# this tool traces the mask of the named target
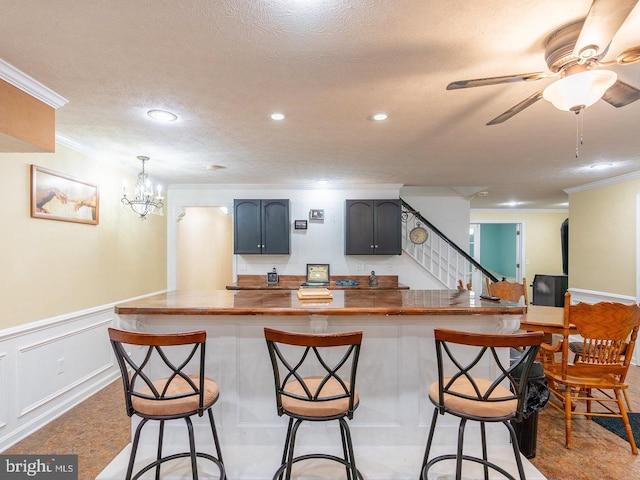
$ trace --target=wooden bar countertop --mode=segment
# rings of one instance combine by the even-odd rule
[[[507,314],[520,315],[526,312],[524,307],[508,301],[495,302],[482,300],[468,291],[450,290],[332,290],[333,299],[324,300],[299,300],[295,290],[216,290],[212,291],[173,291],[118,305],[114,308],[116,313],[122,315],[478,315],[494,315]]]
[[[225,287],[229,290],[297,290],[306,279],[304,275],[280,275],[278,284],[269,285],[266,281],[266,275],[238,275],[236,282]],[[399,283],[397,275],[376,275],[378,282],[378,286],[368,286],[369,276],[343,275],[345,276],[338,276],[329,282],[328,289],[333,290],[352,290],[363,289],[367,290],[372,289],[410,289],[406,285]],[[336,285],[336,280],[356,280],[359,284],[351,286]]]

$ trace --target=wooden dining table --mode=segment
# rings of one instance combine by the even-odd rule
[[[564,308],[551,306],[529,305],[525,314],[521,316],[520,325],[520,330],[533,331],[541,331],[547,334],[545,341],[551,342],[551,335],[556,334],[563,335],[564,331]],[[578,331],[574,324],[569,324],[569,334],[577,334]]]

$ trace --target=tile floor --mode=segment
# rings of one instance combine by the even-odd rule
[[[79,480],[93,480],[130,441],[129,419],[125,414],[121,382],[116,381],[32,435],[6,450],[4,454],[29,454],[42,453],[79,455]],[[611,480],[640,478],[640,456],[632,455],[628,443],[596,424],[580,418],[573,423],[573,447],[570,451],[564,447],[564,421],[561,413],[547,406],[539,415],[537,453],[530,462],[550,480]],[[634,411],[640,411],[640,367],[631,366],[628,378]]]

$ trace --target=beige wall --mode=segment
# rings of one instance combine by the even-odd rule
[[[636,197],[640,192],[640,178],[569,194],[571,222],[569,239],[570,251],[569,276],[569,287],[573,288],[631,296],[635,297],[636,293]]]
[[[521,211],[510,213],[500,213],[476,211],[471,210],[471,223],[483,222],[510,223],[522,223],[524,227],[524,242],[525,263],[523,272],[529,286],[537,274],[557,275],[562,274],[562,261],[560,231],[561,224],[569,216],[567,212],[558,213],[536,212],[529,213]],[[528,289],[529,302],[533,300],[532,288]],[[569,265],[573,261],[570,254]]]
[[[133,185],[135,179],[73,150],[57,145],[55,153],[36,153],[24,154],[0,153],[0,191],[2,195],[0,206],[0,218],[2,225],[0,240],[0,302],[2,306],[0,317],[0,328],[15,326],[160,290],[166,289],[166,217],[153,216],[144,222],[121,206],[123,179]],[[98,185],[100,194],[99,226],[48,220],[30,217],[30,163],[84,180]]]
[[[187,207],[178,225],[177,234],[178,251],[177,255],[178,263],[178,280],[177,287],[181,290],[224,290],[226,286],[233,282],[233,224],[230,216],[223,213],[219,207]]]

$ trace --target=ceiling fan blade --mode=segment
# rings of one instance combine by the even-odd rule
[[[615,84],[606,91],[602,98],[605,101],[615,107],[619,108],[634,102],[640,99],[640,90],[623,82],[618,80]]]
[[[467,80],[455,81],[447,85],[446,89],[450,90],[477,87],[482,86],[517,82],[522,81],[535,81],[555,75],[543,72],[535,72],[533,73],[519,74],[503,76]]]
[[[521,102],[511,108],[489,122],[485,125],[493,125],[501,123],[507,120],[512,117],[526,108],[530,106],[542,98],[543,94],[543,90],[540,90]]]
[[[630,13],[638,2],[638,0],[594,0],[585,21],[574,48],[574,56],[581,58],[589,58],[596,57],[604,53],[608,47],[611,41]]]

